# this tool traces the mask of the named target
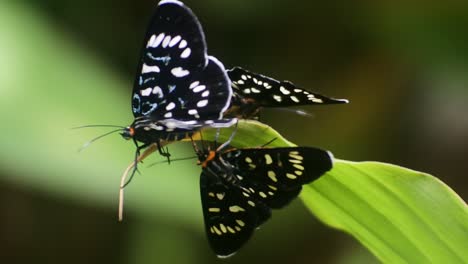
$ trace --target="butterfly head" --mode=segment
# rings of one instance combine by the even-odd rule
[[[134,138],[135,134],[135,129],[133,127],[129,126],[129,127],[124,128],[122,132],[120,133],[121,135],[124,139],[129,140],[133,138]]]
[[[216,151],[210,150],[208,151],[203,153],[203,159],[200,159],[200,165],[203,167],[201,168],[206,168],[208,165],[208,163],[215,159],[216,155]]]
[[[206,168],[210,162],[214,160],[216,158],[217,154],[218,153],[214,150],[211,150],[210,146],[206,147],[204,146],[201,148],[198,147],[195,143],[196,142],[192,142],[193,144],[193,146],[198,158],[198,160],[197,164],[202,166],[202,168]]]

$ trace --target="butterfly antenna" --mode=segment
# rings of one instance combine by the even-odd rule
[[[85,125],[83,126],[73,127],[70,129],[81,129],[86,128],[103,127],[110,127],[119,128],[123,129],[127,127],[115,125]]]
[[[121,129],[116,129],[101,135],[85,143],[78,151],[79,152],[80,152],[87,148],[88,147],[94,142],[106,136],[116,132],[121,131]]]
[[[235,127],[229,138],[229,139],[216,149],[216,152],[218,152],[230,144],[234,137],[237,131],[238,127],[238,120],[235,125]]]

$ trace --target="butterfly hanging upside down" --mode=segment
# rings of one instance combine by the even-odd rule
[[[278,209],[287,205],[300,193],[302,186],[315,180],[332,168],[332,153],[317,148],[307,147],[257,148],[248,148],[223,150],[219,148],[215,151],[206,148],[198,149],[194,142],[194,147],[197,153],[202,170],[200,177],[200,190],[206,233],[210,246],[219,257],[228,257],[233,254],[247,242],[255,229],[270,218],[272,209]]]

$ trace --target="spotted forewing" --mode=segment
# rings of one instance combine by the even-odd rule
[[[134,85],[132,100],[132,111],[135,117],[147,116],[152,121],[172,119],[185,121],[192,120],[214,120],[222,118],[222,114],[229,104],[232,93],[229,80],[222,63],[215,58],[207,55],[207,46],[202,28],[197,18],[190,9],[178,1],[160,1],[152,18],[146,35],[139,65],[137,69],[138,73]]]
[[[349,102],[344,99],[336,99],[303,89],[288,81],[279,81],[267,76],[252,72],[239,67],[235,67],[227,71],[232,83],[234,94],[233,106],[241,109],[236,113],[231,113],[238,116],[248,117],[252,114],[256,114],[259,107],[283,107],[305,105],[340,104]]]

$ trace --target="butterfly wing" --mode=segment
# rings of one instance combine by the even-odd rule
[[[215,58],[207,55],[205,37],[201,26],[197,18],[190,9],[180,2],[174,0],[160,1],[150,22],[138,68],[138,74],[135,81],[132,98],[132,110],[135,117],[147,116],[154,121],[165,119],[190,120],[216,120],[222,118],[222,114],[229,104],[232,93],[229,80],[222,63]]]
[[[249,190],[243,189],[233,185],[228,185],[215,175],[211,174],[204,169],[201,174],[200,181],[200,186],[202,206],[204,218],[205,228],[209,243],[214,252],[221,257],[228,257],[237,251],[242,245],[248,241],[256,227],[269,218],[271,214],[269,208],[260,203],[255,203],[247,198],[245,195],[252,195]]]
[[[249,189],[254,195],[256,200],[261,201],[271,208],[280,208],[285,206],[297,196],[301,190],[303,185],[311,182],[317,179],[327,171],[332,168],[332,157],[329,152],[317,148],[307,147],[286,147],[284,148],[256,148],[236,149],[222,153],[222,158],[233,164],[233,167],[237,169],[236,173],[240,176],[243,187]]]
[[[348,101],[344,99],[336,99],[308,91],[299,87],[288,81],[279,81],[269,77],[260,74],[254,73],[239,67],[235,67],[227,71],[228,75],[232,82],[233,89],[236,96],[260,107],[282,107],[304,105],[329,104],[338,104],[347,103]]]

